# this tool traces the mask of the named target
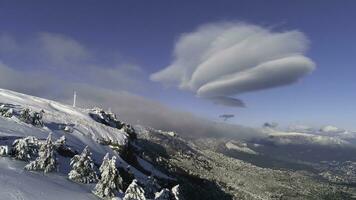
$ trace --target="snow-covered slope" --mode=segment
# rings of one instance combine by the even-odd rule
[[[0,158],[0,180],[1,184],[0,191],[0,200],[35,200],[46,199],[52,200],[75,199],[97,199],[91,192],[91,185],[80,185],[69,181],[63,176],[55,174],[51,174],[45,176],[39,173],[28,172],[23,169],[25,163],[20,161],[12,160],[8,158]]]
[[[127,145],[129,136],[122,130],[104,125],[93,120],[89,115],[92,110],[86,109],[74,108],[70,106],[61,104],[57,102],[22,94],[7,90],[0,89],[0,105],[7,105],[17,112],[24,108],[29,108],[34,111],[44,110],[43,121],[45,126],[37,127],[23,122],[14,116],[10,118],[0,117],[0,145],[11,145],[14,139],[29,136],[34,136],[40,139],[45,139],[50,132],[55,140],[65,135],[68,147],[80,153],[87,144],[93,155],[92,157],[95,163],[100,164],[104,156],[107,152],[112,155],[119,157],[117,164],[125,169],[129,165],[119,156],[117,152],[112,150],[109,146],[98,143],[98,140],[102,140],[111,141],[114,145],[123,146]],[[16,200],[20,199],[33,200],[44,199],[48,200],[61,199],[98,199],[90,193],[94,185],[81,185],[73,183],[67,179],[67,174],[69,170],[69,158],[59,156],[59,173],[54,173],[44,174],[40,172],[34,172],[24,171],[23,168],[26,162],[14,160],[8,157],[0,157],[0,200]],[[142,173],[132,168],[133,172],[138,179],[145,177]],[[70,131],[63,131],[64,127],[69,127]]]
[[[92,118],[88,114],[89,110],[74,108],[70,106],[61,104],[57,102],[18,93],[11,91],[0,89],[0,103],[10,104],[19,109],[25,107],[39,111],[42,109],[45,111],[44,118],[46,128],[43,130],[32,130],[33,133],[40,137],[46,137],[49,131],[54,131],[58,129],[58,125],[65,124],[70,124],[74,125],[74,130],[72,134],[74,136],[83,143],[86,144],[91,141],[101,138],[109,139],[123,146],[127,141],[127,135],[122,131],[94,122]],[[16,120],[12,120],[13,123],[7,121],[2,125],[8,124],[8,128],[10,126],[19,128],[33,128]],[[14,134],[21,136],[29,135],[28,131],[24,131],[16,130],[16,133],[12,133],[11,136],[15,136]],[[0,130],[2,135],[6,135],[7,131]],[[96,145],[95,148],[96,150],[99,145]],[[54,134],[55,138],[58,134]]]

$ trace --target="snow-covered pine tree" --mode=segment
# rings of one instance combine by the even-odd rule
[[[180,190],[181,190],[179,185],[174,186],[171,190],[171,191],[173,195],[175,200],[184,200],[184,199]]]
[[[12,117],[14,112],[12,108],[6,107],[3,103],[0,107],[0,116],[1,116],[5,117],[10,118]]]
[[[106,154],[103,159],[101,166],[99,168],[100,173],[102,174],[104,170],[105,168],[106,170],[108,163],[109,165],[110,160],[109,157],[109,153],[106,153]]]
[[[99,170],[100,170],[101,174],[101,178],[95,187],[93,193],[99,197],[104,198],[111,198],[117,195],[115,194],[120,191],[120,188],[122,184],[122,179],[119,175],[118,171],[116,167],[116,158],[114,155],[110,161],[108,158],[108,153],[104,158],[103,162]]]
[[[7,156],[9,153],[9,149],[7,145],[1,145],[0,148],[0,156]]]
[[[44,112],[44,110],[42,110],[39,112],[30,112],[32,111],[28,108],[26,108],[21,110],[19,118],[20,120],[26,123],[31,124],[38,127],[43,127],[43,125],[44,125],[42,120]]]
[[[54,144],[56,147],[57,148],[61,148],[62,147],[63,148],[65,146],[66,142],[66,138],[64,135],[62,136],[57,140],[56,140]]]
[[[89,150],[88,146],[86,146],[83,151],[80,155],[75,155],[71,160],[70,164],[72,168],[68,175],[70,180],[81,183],[92,183],[97,182],[98,178],[96,173],[94,169],[94,165],[92,160],[91,157],[91,153]]]
[[[155,200],[170,200],[172,195],[171,194],[170,190],[169,190],[165,188],[163,189],[159,192],[156,193],[154,199]]]
[[[44,125],[42,120],[43,116],[44,112],[45,114],[44,110],[39,111],[41,112],[34,112],[32,117],[32,121],[31,124],[35,126],[42,127],[44,126],[42,125]]]
[[[4,117],[11,118],[14,114],[14,112],[12,108],[9,108],[3,115]]]
[[[160,191],[161,187],[160,186],[157,182],[157,181],[154,177],[150,176],[148,176],[145,184],[144,185],[145,196],[150,199],[153,199],[155,197],[155,193]]]
[[[38,152],[38,139],[32,136],[28,136],[28,137],[17,139],[13,142],[12,147],[12,154],[16,159],[23,160],[29,160],[36,156]]]
[[[44,171],[44,173],[52,172],[53,171],[57,170],[57,164],[56,155],[54,151],[54,145],[52,141],[51,133],[50,133],[47,138],[45,143],[42,144],[39,151],[39,155],[36,159],[36,160],[31,162],[27,165],[25,167],[26,170],[39,171]]]
[[[124,198],[122,199],[125,200],[146,200],[146,197],[144,195],[144,189],[140,186],[138,184],[136,179],[134,179],[127,189],[126,189]]]
[[[0,115],[1,115],[7,111],[7,109],[4,104],[1,104],[0,107]]]
[[[28,108],[24,108],[26,109],[22,109],[20,113],[19,119],[24,122],[27,123],[32,123],[32,117],[30,113],[31,113],[31,110]]]

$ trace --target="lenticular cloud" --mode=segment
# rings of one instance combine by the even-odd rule
[[[268,29],[254,25],[238,23],[220,23],[216,24],[210,24],[199,27],[195,32],[183,34],[175,45],[174,54],[175,58],[169,66],[162,70],[151,75],[151,80],[166,84],[177,85],[180,89],[189,90],[195,93],[197,96],[213,100],[216,103],[229,106],[243,106],[243,102],[233,97],[242,93],[251,92],[291,84],[297,81],[301,78],[309,73],[315,68],[315,64],[308,58],[303,56],[308,46],[308,41],[303,33],[296,31],[274,32]]]

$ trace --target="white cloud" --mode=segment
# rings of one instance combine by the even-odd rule
[[[221,102],[225,105],[234,106],[239,106],[244,105],[241,103],[226,103],[226,100],[232,101],[234,96],[242,93],[271,88],[290,84],[294,83],[314,69],[315,65],[310,59],[304,56],[304,54],[308,46],[308,42],[303,33],[296,31],[274,32],[268,29],[254,25],[239,23],[217,23],[202,26],[192,33],[183,34],[177,42],[175,46],[174,53],[175,58],[169,66],[162,70],[151,75],[151,80],[169,84],[178,85],[179,88],[192,91],[200,97],[212,99],[217,103]],[[241,102],[237,98],[235,102]]]

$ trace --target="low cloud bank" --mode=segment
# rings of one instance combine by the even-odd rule
[[[138,75],[142,74],[141,69],[134,65],[124,64],[111,65],[109,66],[103,63],[104,67],[100,67],[100,59],[93,57],[93,52],[86,48],[81,44],[70,38],[55,34],[46,33],[37,35],[31,42],[20,43],[10,36],[0,36],[0,87],[32,95],[51,99],[70,104],[72,104],[73,90],[76,90],[78,95],[77,104],[78,106],[90,108],[94,106],[98,106],[106,109],[110,108],[119,115],[122,120],[135,124],[140,124],[164,130],[172,130],[177,132],[184,136],[191,137],[222,137],[245,138],[258,137],[261,133],[254,129],[241,126],[215,122],[199,117],[187,112],[178,111],[167,107],[159,103],[126,91],[131,91],[143,85],[137,77]]]

